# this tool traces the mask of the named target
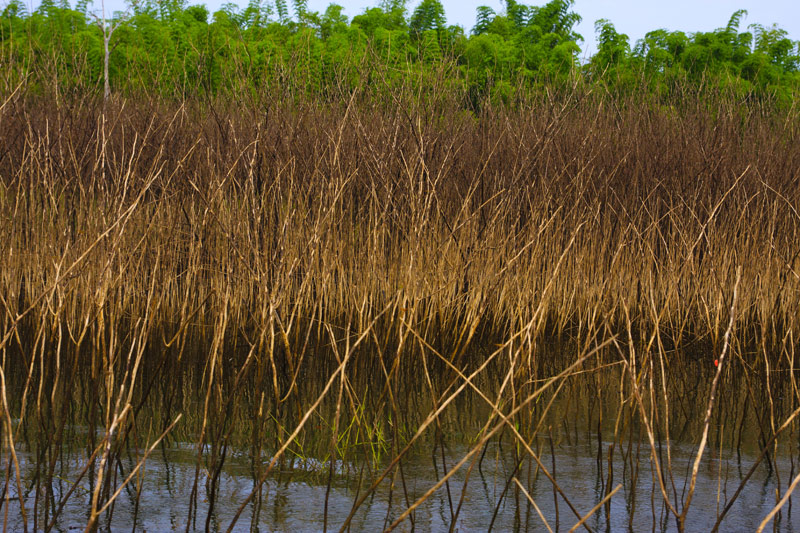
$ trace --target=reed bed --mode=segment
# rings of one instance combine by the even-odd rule
[[[678,97],[665,104],[647,95],[617,96],[577,85],[572,90],[532,97],[513,109],[487,106],[478,114],[465,111],[456,95],[430,99],[402,90],[381,99],[361,90],[336,103],[263,99],[269,104],[236,106],[233,102],[68,98],[53,106],[18,90],[0,108],[0,343],[6,512],[16,494],[18,512],[26,529],[52,529],[73,491],[53,492],[64,448],[77,442],[87,466],[74,486],[89,483],[88,531],[112,522],[115,499],[141,482],[147,458],[169,442],[193,442],[198,460],[186,528],[211,528],[220,475],[231,448],[249,451],[253,483],[230,527],[248,510],[256,521],[264,483],[289,456],[325,458],[329,488],[336,461],[368,457],[351,514],[343,523],[326,523],[325,527],[348,529],[361,504],[384,483],[401,486],[403,459],[416,446],[443,447],[463,410],[475,412],[469,451],[457,465],[446,465],[429,491],[414,502],[407,494],[385,527],[400,527],[435,490],[451,490],[449,478],[463,466],[471,472],[482,452],[501,435],[517,444],[519,456],[560,486],[540,458],[549,407],[565,385],[589,374],[588,387],[612,419],[610,440],[621,448],[635,425],[656,467],[660,496],[680,530],[685,528],[699,466],[707,447],[740,441],[745,420],[759,426],[753,441],[767,463],[777,453],[781,435],[796,435],[799,397],[795,374],[800,295],[800,159],[797,110],[776,113],[764,102]],[[694,427],[696,458],[688,486],[676,491],[669,449],[677,423]],[[698,367],[706,384],[693,400],[704,408],[692,416],[670,410],[680,404]],[[505,488],[536,505],[515,471]],[[36,457],[34,474],[20,472],[18,452],[27,449]],[[586,515],[568,504],[569,520],[584,527]],[[620,381],[616,394],[604,394],[609,371]],[[788,498],[796,482],[778,479],[778,492]],[[610,481],[597,513],[619,490]],[[133,454],[137,467],[125,471],[120,458]],[[751,403],[721,403],[739,394]],[[453,525],[462,504],[451,500]],[[198,510],[203,488],[208,506]]]

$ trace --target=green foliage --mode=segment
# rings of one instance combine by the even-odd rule
[[[7,4],[2,13],[3,19],[16,19],[27,18],[28,14],[26,6],[21,0],[10,0]]]
[[[618,90],[627,90],[645,83],[656,95],[670,95],[681,87],[693,87],[727,91],[742,99],[759,95],[777,101],[790,102],[792,94],[796,95],[800,86],[794,74],[798,69],[798,43],[790,40],[786,32],[774,26],[769,28],[756,24],[749,25],[747,32],[739,30],[747,11],[735,11],[725,26],[713,31],[688,34],[660,29],[648,33],[630,50],[626,36],[617,33],[610,21],[600,20],[595,24],[598,35],[598,52],[586,67],[592,78]]]
[[[423,0],[414,11],[409,22],[409,28],[413,35],[419,36],[425,32],[434,30],[441,31],[445,28],[446,24],[445,9],[439,0]]]
[[[287,5],[285,0],[275,0],[275,7],[278,15],[278,19],[280,23],[285,24],[289,21],[289,13]]]
[[[475,25],[468,36],[461,27],[448,26],[441,0],[422,0],[410,14],[405,0],[383,0],[349,20],[341,6],[333,3],[320,13],[309,11],[307,0],[252,0],[243,8],[228,2],[212,15],[204,5],[188,5],[186,0],[140,0],[110,22],[126,21],[112,37],[109,63],[112,90],[119,93],[141,92],[181,97],[193,94],[248,94],[266,88],[331,99],[361,86],[377,92],[384,86],[427,83],[444,67],[449,74],[442,84],[462,90],[473,108],[486,99],[513,104],[520,94],[573,82],[577,75],[612,90],[630,90],[644,84],[657,95],[668,95],[685,86],[730,91],[745,97],[760,96],[790,103],[800,88],[800,44],[779,27],[752,24],[742,31],[746,10],[735,11],[725,26],[711,32],[685,33],[656,29],[634,44],[607,19],[595,22],[599,50],[583,67],[578,63],[582,37],[574,30],[581,17],[573,11],[574,0],[553,0],[538,6],[506,0],[502,12],[483,5],[477,9]],[[11,79],[28,79],[32,90],[97,90],[102,82],[103,48],[102,33],[90,11],[88,0],[79,0],[73,10],[62,0],[45,0],[30,14],[21,0],[8,0],[0,17],[0,57]]]
[[[330,4],[322,16],[320,22],[320,36],[323,41],[328,41],[332,36],[347,32],[348,28],[348,19],[343,13],[343,6],[336,4]]]
[[[353,17],[352,24],[359,26],[367,35],[372,36],[380,29],[393,30],[407,30],[407,23],[405,17],[405,9],[393,4],[388,4],[383,7],[369,8],[363,14]]]
[[[601,19],[595,22],[595,28],[598,35],[598,50],[592,59],[593,62],[598,68],[603,69],[623,64],[629,57],[630,51],[629,39],[627,35],[618,33],[613,25],[609,20]]]
[[[480,35],[486,33],[488,33],[490,25],[494,19],[496,15],[495,11],[491,8],[487,6],[478,6],[477,11],[476,24],[472,30],[473,35]]]

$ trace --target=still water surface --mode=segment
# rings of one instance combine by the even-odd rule
[[[403,522],[398,531],[448,531],[463,493],[463,501],[454,526],[460,531],[541,531],[547,530],[539,515],[513,483],[507,491],[508,481],[516,476],[532,496],[552,530],[568,530],[577,521],[562,497],[554,498],[553,484],[543,475],[536,475],[536,464],[526,459],[515,473],[514,450],[493,441],[465,484],[467,465],[415,511],[412,521]],[[594,531],[677,531],[676,523],[666,510],[649,458],[648,445],[613,446],[611,466],[613,470],[609,485],[608,441],[601,445],[607,455],[598,463],[598,444],[587,442],[559,442],[554,445],[555,457],[551,456],[549,444],[541,442],[541,460],[555,475],[564,494],[582,515],[603,499],[607,486],[624,485],[586,524]],[[328,528],[336,530],[344,522],[358,494],[359,474],[366,479],[367,471],[354,464],[338,464],[328,491],[329,464],[308,459],[287,463],[263,485],[261,505],[249,505],[236,525],[235,531],[319,531],[323,530],[325,501],[328,492]],[[149,456],[138,488],[142,493],[136,506],[136,484],[123,492],[100,530],[119,531],[186,531],[191,491],[195,480],[196,449],[190,444],[174,444]],[[402,465],[402,478],[386,479],[358,511],[351,525],[354,531],[381,531],[442,476],[442,453],[438,448],[435,452],[410,454]],[[736,452],[711,450],[702,464],[697,489],[687,520],[688,531],[710,531],[726,502],[756,459],[746,454],[738,460]],[[206,471],[200,469],[198,508],[188,530],[224,531],[254,485],[247,454],[232,452],[223,468],[214,512],[209,516],[205,488]],[[779,457],[771,473],[764,462],[757,468],[721,526],[721,531],[754,531],[775,504],[775,487],[779,476],[784,490],[793,471],[790,457]],[[92,492],[85,476],[67,503],[55,526],[58,532],[84,529]],[[75,453],[64,456],[65,467],[54,483],[56,501],[64,495],[85,465],[85,457]],[[692,451],[689,446],[673,444],[672,455],[676,491],[683,491]],[[786,506],[776,522],[778,532],[800,531],[800,510]],[[9,493],[7,530],[21,530],[23,525],[14,489]],[[444,461],[448,467],[458,462],[470,449],[464,445],[445,447]],[[19,454],[21,470],[32,476],[32,465],[29,454]],[[122,470],[128,473],[136,461],[130,456],[122,461]],[[35,502],[30,494],[26,499],[29,516]]]

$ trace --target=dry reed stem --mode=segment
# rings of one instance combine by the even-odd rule
[[[570,376],[572,370],[580,365],[610,342],[610,340],[582,356],[557,375],[550,378],[544,384],[522,401],[505,416],[499,409],[495,411],[502,421],[485,433],[478,442],[459,462],[452,466],[449,472],[421,496],[388,527],[385,531],[391,531],[404,521],[417,507],[423,503],[434,493],[451,477],[497,433],[506,426],[513,428],[513,423],[510,419],[536,399],[555,382]],[[341,527],[340,531],[346,530],[349,520]],[[536,460],[536,456],[532,451],[528,451]],[[526,444],[523,438],[518,436],[522,443]],[[552,480],[555,488],[559,486]],[[458,392],[463,389],[462,385]]]
[[[6,509],[4,519],[4,531],[7,525],[10,491],[8,490],[9,476],[13,463],[17,486],[17,491],[23,523],[23,527],[26,532],[28,531],[28,522],[24,499],[24,493],[22,489],[22,479],[14,439],[14,433],[7,396],[5,373],[0,365],[0,399],[2,399],[0,406],[6,426],[6,436],[8,449],[11,460],[7,468],[5,485],[6,501]]]
[[[784,495],[781,499],[767,515],[760,524],[757,530],[757,533],[762,533],[768,524],[786,503],[794,490],[800,482],[800,473],[794,479]]]
[[[635,399],[647,435],[651,458],[654,464],[654,468],[663,500],[669,511],[677,518],[680,514],[677,510],[676,504],[671,501],[668,494],[662,471],[661,463],[658,455],[652,419],[647,414],[640,390],[638,378],[634,371],[635,365],[635,352],[632,328],[627,306],[624,306],[626,317],[628,339],[629,359],[624,357],[622,349],[614,338],[614,342],[625,362],[625,368],[630,378],[632,393]]]
[[[619,484],[612,490],[585,515],[581,518],[579,522],[574,525],[569,531],[571,533],[577,530],[580,526],[584,525],[587,520],[609,500],[615,494],[622,488],[622,484]]]
[[[287,437],[286,441],[275,453],[270,461],[267,468],[258,481],[255,488],[242,503],[239,507],[226,531],[230,533],[247,505],[251,502],[256,492],[260,490],[278,460],[302,430],[308,420],[315,411],[327,394],[337,377],[343,379],[344,370],[354,350],[368,335],[375,323],[389,308],[388,306],[377,316],[365,331],[361,333],[345,355],[336,370],[327,381],[322,391],[316,399],[303,415],[300,421],[293,432]]]
[[[124,481],[120,484],[110,498],[107,499],[101,508],[97,510],[96,515],[99,515],[106,511],[111,504],[115,501],[122,491],[133,479],[139,470],[144,464],[149,456],[153,451],[177,424],[180,420],[183,414],[179,414],[175,419],[162,433],[147,449],[142,457],[138,460],[136,464]]]
[[[682,531],[685,526],[686,515],[690,506],[696,484],[700,462],[706,446],[711,417],[720,376],[724,365],[725,358],[728,352],[731,335],[735,322],[738,291],[741,278],[741,266],[736,270],[736,280],[734,286],[731,306],[730,307],[730,319],[724,337],[724,341],[722,351],[718,358],[718,362],[716,372],[711,387],[703,425],[703,430],[701,440],[695,453],[695,458],[693,462],[688,492],[684,501],[682,511],[678,517],[679,527]]]
[[[430,350],[462,379],[492,410],[492,417],[497,416],[507,425],[517,441],[534,460],[539,468],[553,485],[554,490],[558,492],[576,516],[580,519],[580,514],[558,484],[553,474],[551,474],[527,441],[520,433],[510,416],[504,416],[500,408],[500,398],[505,388],[505,384],[512,381],[514,370],[513,363],[499,392],[497,401],[493,402],[474,384],[472,376],[468,377],[422,339],[416,331],[406,324],[409,329],[425,347]],[[557,394],[563,385],[559,385],[541,415],[533,434],[537,434]],[[606,345],[611,343],[610,339],[596,347],[592,353],[598,352]],[[512,391],[512,401],[516,399],[517,395],[515,391]],[[544,379],[545,384],[549,383],[551,379]],[[573,372],[568,376],[571,377],[577,374]],[[486,424],[493,422],[491,417]],[[512,411],[516,407],[512,404]]]
[[[749,480],[764,458],[767,454],[769,449],[783,431],[790,426],[793,421],[800,413],[800,407],[793,412],[775,432],[771,439],[763,448],[760,454],[756,459],[751,467],[742,479],[736,490],[728,500],[722,511],[718,516],[714,526],[710,532],[714,533],[719,530],[722,521],[733,506]]]
[[[666,435],[666,466],[673,488],[668,381],[691,358],[680,351],[690,345],[756,346],[755,355],[738,354],[749,377],[767,370],[768,391],[775,395],[779,373],[793,368],[800,278],[797,177],[790,171],[800,164],[796,151],[787,150],[797,132],[784,119],[721,101],[669,110],[644,101],[591,94],[552,95],[519,111],[489,108],[479,117],[461,114],[452,101],[439,105],[436,117],[407,89],[387,95],[393,106],[350,92],[341,107],[271,101],[266,112],[226,107],[223,103],[120,101],[93,115],[91,104],[37,108],[32,96],[11,94],[4,102],[0,144],[0,255],[10,258],[0,269],[2,369],[24,380],[14,441],[34,419],[47,417],[87,362],[102,405],[96,415],[109,430],[126,407],[145,400],[150,387],[137,377],[161,349],[157,337],[180,359],[195,339],[214,348],[204,357],[206,414],[186,424],[207,427],[223,450],[237,431],[223,413],[236,410],[252,378],[262,393],[258,416],[271,416],[301,403],[303,372],[324,357],[341,381],[336,413],[351,409],[358,429],[369,430],[355,382],[368,370],[345,370],[332,333],[355,319],[355,339],[366,333],[380,354],[376,372],[384,381],[378,403],[399,417],[397,391],[416,362],[434,407],[409,446],[468,388],[483,396],[474,379],[491,364],[503,369],[501,390],[515,410],[528,387],[562,363],[543,346],[549,336],[607,341],[627,329],[628,357],[616,343],[622,361],[598,358],[595,370],[625,363],[636,408],[654,451],[656,431]],[[251,351],[231,369],[219,351],[241,336],[251,343]],[[734,269],[737,273],[735,325],[724,302]],[[436,364],[457,374],[439,397]],[[783,406],[769,398],[772,437]],[[480,350],[489,342],[508,348],[508,359]],[[137,431],[137,418],[116,421],[124,434]],[[500,397],[490,405],[489,423],[502,418]],[[669,504],[668,482],[658,477],[663,499]],[[394,471],[406,447],[379,479]],[[106,449],[102,455],[112,461],[121,451]],[[236,377],[232,389],[223,378],[231,370]],[[628,400],[620,388],[619,413]],[[46,445],[61,446],[60,435]]]
[[[127,404],[120,413],[114,413],[109,426],[103,439],[105,444],[103,452],[101,456],[91,501],[90,516],[89,520],[85,529],[86,532],[91,532],[96,530],[98,526],[97,522],[100,514],[98,507],[100,504],[100,494],[105,485],[104,478],[109,474],[105,467],[110,461],[111,449],[117,428],[129,412],[131,405]]]
[[[514,476],[513,480],[529,501],[536,511],[546,528],[549,533],[553,533],[552,529],[549,525],[545,517],[538,506],[535,501],[528,492],[518,479]]]

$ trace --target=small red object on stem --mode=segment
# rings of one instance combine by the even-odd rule
[[[719,360],[717,359],[715,359],[714,362],[715,367],[718,367],[719,365]]]

